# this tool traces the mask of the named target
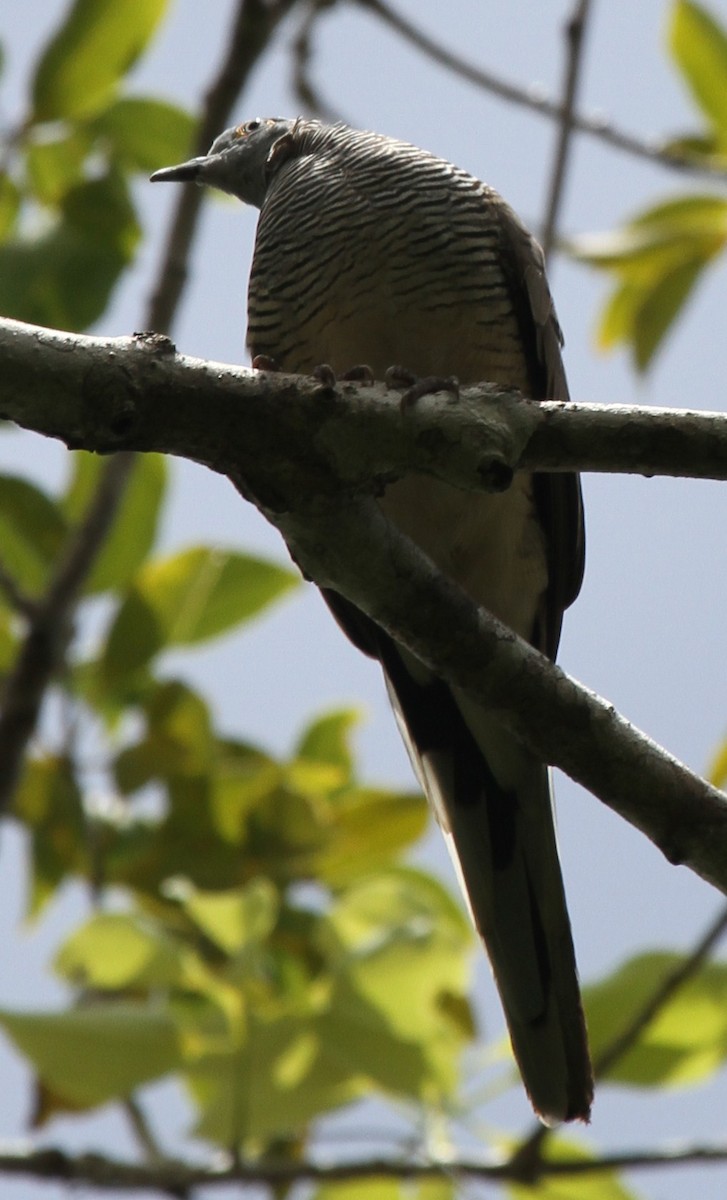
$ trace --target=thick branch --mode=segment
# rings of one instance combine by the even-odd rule
[[[329,390],[309,378],[262,373],[181,356],[166,338],[145,337],[101,339],[63,333],[0,319],[0,415],[28,429],[63,440],[70,447],[101,451],[156,450],[195,459],[222,473],[246,471],[265,491],[280,492],[281,504],[294,501],[300,506],[320,493],[370,491],[380,482],[412,470],[430,473],[466,489],[505,487],[513,469],[556,471],[577,470],[727,480],[727,418],[726,414],[637,406],[535,403],[488,385],[464,389],[458,401],[450,395],[426,396],[402,412],[395,394],[377,386],[347,384]],[[296,496],[295,486],[308,486]]]
[[[461,401],[432,396],[405,410],[381,388],[332,388],[292,376],[264,375],[177,357],[167,339],[97,341],[6,323],[0,327],[0,413],[31,428],[88,448],[166,451],[198,460],[229,476],[282,532],[296,561],[314,582],[340,591],[425,661],[492,711],[545,761],[557,765],[647,834],[673,863],[684,863],[727,892],[727,803],[723,796],[639,733],[602,700],[564,674],[439,575],[417,548],[386,522],[371,494],[388,481],[415,468],[467,488],[503,487],[516,465],[560,469],[597,464],[615,469],[678,472],[677,445],[687,460],[694,442],[703,458],[684,473],[727,478],[727,417],[636,409],[598,410],[576,405],[533,404],[494,390],[468,389]],[[609,442],[612,462],[604,463],[603,442]],[[591,447],[588,429],[595,426],[596,445]],[[585,463],[572,449],[583,447]]]

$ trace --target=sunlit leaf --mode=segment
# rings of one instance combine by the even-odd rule
[[[325,714],[316,718],[304,731],[295,750],[295,757],[318,762],[326,762],[343,770],[345,779],[351,779],[353,760],[350,738],[353,728],[359,723],[361,714],[357,709],[345,709]]]
[[[150,551],[154,543],[168,476],[168,466],[163,455],[144,454],[138,456],[128,481],[118,513],[86,585],[85,591],[92,593],[121,588],[127,585]],[[72,472],[62,507],[71,521],[79,521],[86,511],[97,489],[102,472],[107,468],[107,459],[80,450],[71,456]]]
[[[692,291],[704,268],[704,260],[699,259],[678,264],[663,274],[642,299],[634,319],[632,340],[636,365],[641,371],[647,367],[659,345]]]
[[[237,1048],[202,1055],[188,1067],[185,1077],[199,1114],[194,1133],[226,1148],[246,1141],[283,1135],[303,1129],[313,1120],[363,1095],[367,1089],[365,1079],[353,1076],[346,1063],[337,1061],[308,1018],[290,1016],[271,1020],[259,1015],[249,1029],[246,1042]]]
[[[316,1189],[311,1200],[404,1200],[404,1196],[413,1200],[418,1200],[417,1193],[408,1182],[404,1185],[393,1179],[349,1180],[325,1184]],[[405,1193],[401,1190],[405,1186]]]
[[[683,984],[645,1027],[635,1044],[609,1071],[608,1080],[646,1087],[694,1084],[714,1073],[727,1060],[727,964],[705,963],[696,975]],[[650,999],[659,992],[665,980],[682,962],[680,955],[665,953],[642,954],[626,963],[600,984],[587,988],[584,995],[591,1043],[595,1057],[627,1027]]]
[[[20,192],[13,180],[5,173],[0,173],[0,241],[5,240],[11,233],[15,225],[16,219],[20,209]]]
[[[28,143],[26,154],[26,160],[29,184],[33,194],[42,204],[57,205],[71,188],[82,181],[84,164],[90,149],[90,138],[84,130],[74,129],[71,133],[61,137],[39,139]]]
[[[569,240],[568,247],[582,262],[616,271],[623,270],[633,277],[647,278],[678,261],[686,250],[692,257],[699,254],[706,257],[721,250],[727,236],[727,201],[718,195],[696,194],[676,198],[653,206],[636,215],[618,229],[606,233],[585,235]]]
[[[715,134],[711,132],[704,133],[687,133],[667,139],[661,145],[662,152],[681,158],[691,158],[708,161],[710,165],[717,167],[724,164],[727,157],[727,146],[723,147]]]
[[[258,749],[238,742],[218,742],[214,771],[210,780],[210,813],[215,828],[223,839],[238,846],[247,839],[247,818],[259,803],[276,793],[282,784],[283,767],[269,756]]]
[[[570,243],[571,251],[581,260],[610,272],[615,278],[615,285],[601,316],[598,339],[602,348],[611,348],[620,342],[630,344],[637,368],[642,371],[648,366],[665,335],[684,306],[705,268],[727,243],[727,201],[715,195],[694,195],[681,197],[653,206],[614,232],[577,238]]]
[[[457,1195],[457,1186],[451,1178],[443,1178],[397,1180],[380,1178],[343,1180],[324,1184],[312,1194],[311,1200],[454,1200]]]
[[[117,785],[125,793],[130,794],[152,780],[188,775],[206,775],[211,769],[214,747],[209,712],[203,699],[184,683],[177,681],[168,681],[151,688],[144,699],[143,706],[147,719],[147,733],[139,742],[122,750],[114,762],[114,773]]]
[[[153,921],[138,914],[100,913],[93,917],[68,939],[55,958],[54,968],[73,985],[107,990],[168,987],[182,984],[185,980],[185,961],[190,953]]]
[[[7,609],[0,606],[0,674],[4,675],[8,672],[15,661],[18,647],[18,624],[13,614]]]
[[[338,798],[334,810],[331,837],[316,857],[314,870],[317,877],[337,888],[391,864],[404,850],[424,835],[429,819],[428,807],[421,793],[397,793],[374,789],[349,789]]]
[[[142,1083],[163,1076],[179,1066],[181,1058],[177,1028],[163,1008],[136,1004],[89,1004],[66,1012],[24,1013],[0,1011],[0,1024],[21,1052],[31,1061],[41,1078],[61,1096],[78,1105],[91,1107],[113,1098],[126,1096]]]
[[[453,996],[466,1001],[474,940],[466,916],[439,884],[424,873],[404,868],[394,868],[363,880],[345,891],[335,903],[327,919],[332,937],[338,941],[340,979],[385,1020],[387,1027],[409,1043],[420,1043],[429,1067],[444,1086],[451,1086],[456,1076],[457,1058],[468,1036],[467,1025],[454,1013],[448,1000]]]
[[[122,97],[100,114],[93,126],[94,132],[103,136],[109,142],[113,156],[136,171],[153,171],[160,163],[182,161],[191,154],[196,122],[192,115],[169,102],[147,97]]]
[[[84,117],[96,113],[108,103],[121,81],[149,42],[167,6],[167,0],[75,0],[63,24],[54,35],[40,59],[33,84],[34,119],[38,121]]]
[[[727,781],[727,739],[718,748],[710,765],[707,776],[709,780],[715,787],[722,788]]]
[[[197,547],[149,563],[142,568],[110,631],[102,664],[105,679],[112,685],[145,665],[159,651],[173,646],[190,645],[212,638],[256,616],[275,600],[297,585],[299,580],[292,572],[275,564],[248,555],[206,547]]]
[[[204,934],[214,942],[228,955],[238,955],[247,945],[257,943],[268,937],[276,922],[279,908],[279,897],[277,891],[269,880],[257,878],[245,887],[231,891],[205,892],[188,886],[181,894],[181,903],[185,912]]]
[[[677,0],[673,7],[669,37],[670,50],[684,77],[697,103],[715,130],[723,147],[727,147],[727,32],[704,7],[688,0]]]

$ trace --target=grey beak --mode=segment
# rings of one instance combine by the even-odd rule
[[[160,169],[154,172],[150,177],[150,182],[199,182],[201,166],[206,162],[206,155],[188,161],[178,165]]]

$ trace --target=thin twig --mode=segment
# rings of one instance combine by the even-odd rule
[[[45,594],[36,604],[15,663],[5,682],[0,709],[0,813],[6,811],[18,780],[26,746],[35,729],[45,692],[61,666],[72,631],[73,610],[83,585],[91,570],[116,515],[135,456],[131,452],[115,455],[102,472],[97,490],[84,518],[70,533]]]
[[[323,14],[334,6],[336,0],[310,0],[292,43],[293,77],[292,81],[294,93],[306,110],[312,114],[330,122],[335,122],[344,119],[341,113],[326,101],[312,79],[310,69],[312,54],[312,39],[315,28]]]
[[[35,610],[35,602],[33,598],[22,590],[13,574],[9,571],[0,557],[0,590],[14,612],[27,618],[31,618]]]
[[[562,120],[563,112],[561,104],[475,66],[444,48],[436,41],[392,9],[381,0],[356,0],[362,7],[371,11],[429,58],[477,86],[506,101],[551,119]],[[602,118],[573,113],[572,123],[574,128],[632,156],[672,169],[714,179],[727,180],[727,168],[689,155],[676,153],[655,142],[650,142],[619,128]]]
[[[123,1100],[122,1107],[131,1127],[135,1138],[144,1155],[146,1161],[151,1164],[158,1164],[164,1161],[165,1157],[150,1126],[142,1107],[134,1096],[130,1095]]]
[[[279,0],[275,3],[268,3],[264,0],[241,0],[236,13],[229,36],[225,41],[227,51],[222,64],[206,94],[193,154],[203,154],[228,121],[232,109],[254,66],[265,49],[279,23],[296,0]],[[190,249],[205,191],[195,186],[178,189],[176,204],[164,247],[158,279],[148,307],[145,328],[164,333],[168,332],[186,281]]]
[[[602,1051],[594,1062],[594,1074],[597,1079],[607,1077],[609,1072],[634,1045],[645,1029],[664,1008],[680,988],[694,976],[723,935],[727,927],[727,906],[725,906],[690,953],[667,975],[625,1028]],[[546,1139],[553,1131],[540,1124],[535,1124],[530,1133],[521,1143],[513,1155],[513,1161],[527,1177],[537,1176],[542,1162],[542,1148]]]
[[[620,1061],[633,1046],[646,1028],[666,1006],[678,990],[694,977],[727,929],[727,907],[724,907],[692,951],[672,971],[667,974],[653,994],[635,1015],[631,1021],[611,1043],[604,1048],[594,1063],[594,1073],[597,1078],[607,1077],[612,1068]]]
[[[567,49],[565,76],[556,150],[541,240],[545,259],[549,258],[556,240],[560,211],[573,132],[573,120],[588,19],[590,10],[590,0],[576,0],[573,11],[565,24],[565,37]]]

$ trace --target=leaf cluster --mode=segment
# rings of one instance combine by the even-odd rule
[[[629,347],[637,370],[645,372],[707,267],[719,257],[727,244],[727,201],[721,193],[684,194],[662,201],[631,218],[620,230],[572,239],[568,248],[577,258],[608,273],[615,282],[601,315],[597,335],[601,348],[610,349],[621,343]],[[663,148],[672,153],[727,171],[727,29],[705,8],[691,0],[676,0],[671,11],[668,42],[671,56],[704,121],[703,129],[671,139]]]
[[[21,320],[71,331],[83,330],[101,316],[123,271],[130,265],[140,244],[141,229],[130,185],[135,173],[147,173],[162,161],[176,161],[189,153],[197,124],[190,114],[161,98],[135,94],[126,90],[127,75],[156,32],[168,6],[167,0],[77,0],[41,54],[32,77],[30,109],[7,139],[0,171],[0,311]]]

